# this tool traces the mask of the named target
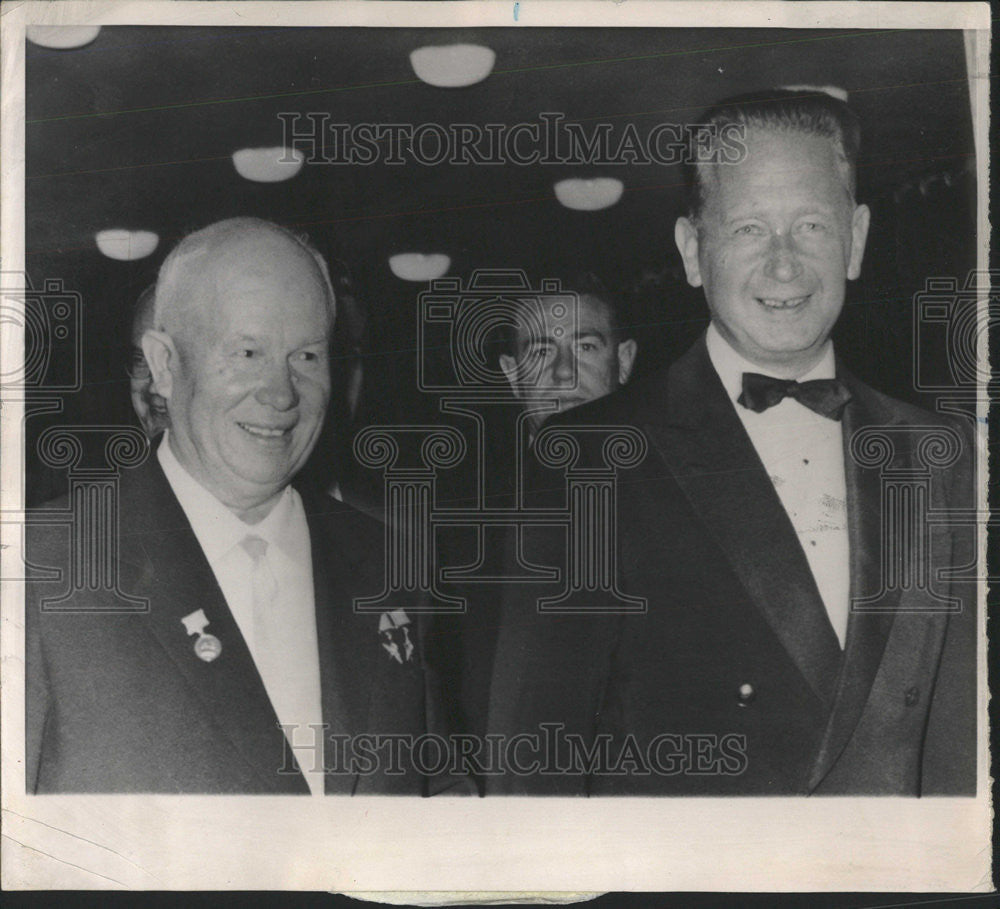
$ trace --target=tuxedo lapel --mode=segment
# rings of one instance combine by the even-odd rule
[[[710,362],[703,338],[668,372],[665,409],[653,414],[646,431],[693,508],[718,543],[751,598],[815,694],[829,707],[833,702],[841,660],[841,650],[796,533],[751,442]]]
[[[898,605],[898,591],[882,594],[878,600],[879,612],[858,610],[854,606],[859,600],[878,596],[884,587],[881,566],[883,546],[880,470],[862,467],[851,454],[850,441],[855,432],[869,426],[882,426],[897,422],[895,416],[879,405],[869,390],[841,367],[837,373],[852,392],[852,400],[844,410],[844,459],[846,480],[851,572],[851,607],[842,673],[834,707],[812,776],[809,788],[815,788],[832,767],[857,725],[879,668]]]
[[[146,626],[172,661],[211,722],[232,745],[235,754],[252,767],[266,790],[308,792],[302,774],[278,774],[285,761],[284,737],[277,728],[277,718],[250,653],[199,544],[154,455],[148,463],[123,477],[121,495],[123,572],[135,573],[132,593],[150,600]],[[223,648],[213,662],[205,662],[194,653],[195,637],[189,634],[181,619],[201,609],[208,621],[205,631],[219,639]]]

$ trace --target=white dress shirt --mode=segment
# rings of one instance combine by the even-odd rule
[[[709,357],[742,422],[796,532],[841,647],[845,644],[849,612],[850,584],[849,544],[846,502],[846,485],[841,422],[823,417],[789,397],[760,414],[736,402],[742,392],[743,372],[771,373],[741,357],[711,323],[706,336]],[[835,363],[832,343],[828,342],[826,349],[817,365],[797,381],[835,378]]]
[[[194,479],[179,462],[169,446],[169,430],[165,432],[156,454],[166,477],[188,519],[253,658],[280,723],[291,725],[296,731],[290,743],[313,794],[324,793],[323,751],[312,748],[322,744],[323,732],[314,732],[308,725],[323,723],[310,535],[301,498],[291,486],[285,488],[271,511],[256,524],[247,524]],[[279,633],[270,635],[266,642],[255,640],[253,591],[251,583],[254,561],[241,544],[247,536],[257,536],[267,543],[266,559],[277,586],[272,608]]]

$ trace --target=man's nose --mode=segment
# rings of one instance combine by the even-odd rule
[[[561,384],[574,381],[575,377],[575,365],[573,351],[568,349],[560,348],[556,350],[554,361],[552,367],[552,374],[555,381]]]
[[[298,404],[299,398],[292,371],[288,363],[283,362],[270,365],[267,369],[255,395],[258,401],[276,410],[283,411],[291,409]]]
[[[767,262],[764,270],[768,277],[783,283],[794,281],[802,273],[802,267],[793,237],[790,233],[776,233],[772,235],[767,253]]]

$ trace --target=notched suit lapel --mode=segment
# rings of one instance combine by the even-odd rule
[[[355,736],[366,729],[372,688],[373,659],[379,646],[377,633],[378,616],[361,616],[354,614],[353,599],[358,593],[354,588],[362,555],[336,518],[336,514],[343,506],[306,488],[300,488],[310,530],[324,721],[329,724],[328,735]],[[326,793],[352,793],[357,785],[358,775],[337,772],[333,762],[336,756],[328,740],[325,757],[327,765]]]
[[[217,729],[230,741],[235,752],[253,768],[266,790],[309,792],[302,774],[278,774],[286,756],[277,718],[250,653],[206,559],[156,460],[122,480],[122,557],[139,567],[136,595],[149,598],[150,608],[146,627],[165,650]],[[219,639],[223,650],[213,662],[205,662],[194,653],[195,636],[189,635],[181,619],[201,608],[209,622],[205,630]],[[141,511],[129,507],[129,500],[141,503]]]
[[[752,444],[710,362],[703,339],[669,371],[666,414],[647,425],[647,432],[692,506],[725,553],[742,584],[816,695],[828,706],[832,704],[842,653],[795,531]]]

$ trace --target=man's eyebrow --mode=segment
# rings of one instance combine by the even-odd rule
[[[574,339],[579,340],[586,338],[595,338],[606,343],[608,340],[608,334],[598,329],[586,329],[588,330],[579,331],[574,334]]]
[[[533,336],[528,338],[523,341],[523,346],[528,347],[540,344],[550,344],[555,343],[555,338],[551,335],[544,335],[542,336]]]
[[[790,217],[797,218],[811,214],[821,214],[828,215],[836,212],[838,206],[833,203],[812,201],[808,204],[801,205],[790,211]],[[724,219],[723,223],[730,224],[739,221],[756,219],[757,220],[767,220],[768,212],[756,206],[744,208],[737,208],[729,216]]]

